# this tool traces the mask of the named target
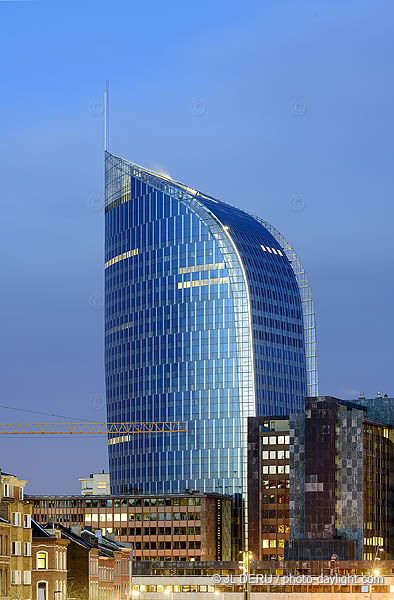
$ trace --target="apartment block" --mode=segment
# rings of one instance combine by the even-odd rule
[[[2,553],[1,560],[1,585],[4,591],[8,592],[7,598],[11,600],[30,600],[32,596],[31,575],[31,550],[32,542],[31,515],[32,509],[31,505],[23,500],[26,480],[20,480],[12,474],[0,472],[0,508]]]
[[[0,598],[9,598],[10,574],[10,534],[10,522],[0,516]]]

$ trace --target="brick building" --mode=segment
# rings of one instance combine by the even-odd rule
[[[281,417],[253,417],[248,419],[248,512],[249,534],[249,549],[256,560],[284,560],[284,551],[285,543],[289,538],[289,489],[290,485],[289,448],[290,439],[289,424],[289,419]]]
[[[31,574],[31,545],[32,541],[31,518],[32,506],[28,503],[23,501],[24,493],[24,488],[27,482],[7,473],[0,472],[0,517],[2,521],[1,531],[2,539],[2,552],[6,553],[1,558],[2,585],[4,590],[8,590],[8,599],[13,600],[28,600],[32,599]]]
[[[231,497],[215,494],[190,493],[182,495],[156,495],[144,496],[138,495],[116,496],[27,496],[33,507],[34,519],[39,523],[59,523],[67,527],[78,524],[83,528],[101,529],[104,535],[112,533],[117,541],[133,544],[135,559],[184,560],[223,560],[231,558]]]
[[[67,597],[67,547],[70,541],[60,538],[60,532],[55,531],[51,532],[43,528],[32,520],[32,600],[62,600]]]
[[[10,576],[10,551],[9,547],[10,533],[10,522],[0,516],[0,598],[7,597],[9,596]]]
[[[102,535],[101,530],[97,530],[94,534],[86,529],[81,531],[79,525],[74,525],[72,529],[56,524],[53,528],[49,525],[50,531],[56,531],[60,538],[68,542],[67,555],[67,580],[68,596],[76,597],[80,600],[120,600],[126,597],[129,590],[129,569],[130,549],[125,547]]]

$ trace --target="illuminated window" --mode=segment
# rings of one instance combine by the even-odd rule
[[[138,248],[131,250],[124,253],[116,256],[109,260],[105,262],[105,269],[120,261],[127,259],[138,254]]]
[[[107,485],[108,484],[104,481],[98,481],[97,484],[97,488],[102,489],[106,489]]]
[[[41,551],[42,552],[38,552],[36,556],[37,562],[37,569],[47,569],[47,552]]]
[[[265,548],[269,548],[269,540],[267,539],[262,539],[262,547]]]

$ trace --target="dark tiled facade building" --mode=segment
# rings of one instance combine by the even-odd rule
[[[231,498],[217,494],[194,494],[189,495],[121,496],[28,496],[33,505],[34,517],[38,523],[59,523],[67,527],[77,524],[94,530],[101,529],[104,534],[113,534],[116,540],[122,542],[132,542],[134,547],[134,556],[136,560],[225,560],[230,558],[231,548]]]
[[[377,550],[381,558],[390,559],[394,556],[393,545],[394,436],[390,416],[390,399],[364,400],[363,405],[330,397],[306,398],[305,413],[287,417],[249,418],[248,431],[249,474],[248,479],[249,508],[248,512],[249,530],[249,548],[257,560],[327,560],[334,554],[344,560],[374,560]],[[391,400],[392,416],[394,420],[394,400]]]
[[[390,511],[390,501],[393,488],[393,431],[389,424],[371,420],[365,407],[330,397],[306,398],[305,415],[291,419],[290,470],[290,540],[286,553],[287,560],[324,560],[335,554],[344,559],[373,559],[378,549],[382,548],[386,558],[391,558],[393,551],[388,525],[392,519]]]

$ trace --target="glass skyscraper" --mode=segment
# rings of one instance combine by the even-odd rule
[[[200,192],[106,152],[105,181],[105,361],[108,422],[137,421],[186,421],[187,433],[155,433],[108,437],[111,492],[177,493],[187,489],[225,493],[246,501],[247,416],[284,415],[302,410],[305,395],[318,395],[313,304],[306,275],[294,250],[278,231],[260,219]]]

